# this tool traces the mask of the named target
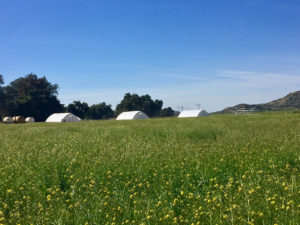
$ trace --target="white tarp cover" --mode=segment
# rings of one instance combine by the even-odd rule
[[[188,117],[197,117],[204,116],[208,116],[208,113],[204,110],[187,110],[183,111],[177,116],[181,118]]]
[[[46,122],[77,122],[81,120],[80,118],[71,113],[55,113],[53,114],[47,118]]]
[[[148,119],[149,117],[144,113],[140,111],[127,111],[129,112],[124,112],[119,115],[116,119],[117,120],[126,120],[143,119]]]

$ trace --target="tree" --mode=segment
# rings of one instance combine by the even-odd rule
[[[44,121],[47,117],[53,113],[58,112],[62,112],[63,106],[57,98],[58,90],[58,84],[51,84],[45,77],[38,78],[37,75],[31,73],[23,77],[17,79],[10,83],[8,86],[4,87],[4,92],[6,99],[5,104],[9,115],[21,115],[26,117],[31,116],[35,117],[36,121]]]
[[[0,74],[0,85],[3,85],[4,83],[4,79],[2,74]]]
[[[67,107],[67,111],[74,114],[75,115],[81,118],[82,119],[86,119],[88,117],[90,110],[90,109],[87,103],[83,102],[82,103],[79,101],[73,101],[73,103],[69,104]]]
[[[91,119],[106,119],[113,118],[114,116],[114,112],[111,107],[111,105],[108,105],[104,102],[103,102],[99,104],[95,104],[91,106],[90,105],[90,110],[88,118]]]
[[[0,74],[0,121],[5,114],[6,114],[5,99],[5,95],[4,90],[2,86],[4,83],[3,75]]]
[[[174,116],[175,111],[170,107],[169,107],[162,109],[160,112],[160,116],[163,117],[170,117]]]
[[[163,100],[157,100],[157,98],[154,102],[151,97],[152,96],[147,95],[137,96],[139,95],[135,94],[126,93],[122,101],[117,105],[116,110],[116,114],[118,115],[123,112],[125,111],[129,111],[138,110],[142,111],[151,117],[156,116],[158,116],[163,104]]]
[[[157,98],[154,102],[154,114],[155,116],[159,116],[161,110],[163,105],[163,101],[161,100],[157,100]]]

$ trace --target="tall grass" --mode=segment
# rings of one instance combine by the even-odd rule
[[[300,180],[300,118],[299,114],[267,113],[249,116],[217,115],[208,117],[187,119],[159,119],[135,121],[98,121],[74,123],[52,124],[41,123],[17,125],[0,125],[0,224],[160,224],[299,224],[300,218]]]

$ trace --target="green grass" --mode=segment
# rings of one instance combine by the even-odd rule
[[[11,125],[0,124],[0,224],[177,224],[299,224],[300,218],[300,115],[295,113],[286,114],[282,112],[251,115],[214,115],[209,117],[185,119],[155,119],[136,121],[98,121],[74,123],[52,124],[43,123]]]

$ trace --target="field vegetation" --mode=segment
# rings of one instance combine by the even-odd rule
[[[300,224],[300,114],[284,112],[250,115],[214,115],[209,117],[185,119],[172,118],[166,119],[154,119],[135,121],[96,121],[73,123],[49,124],[44,123],[0,125],[0,224],[160,224]]]

